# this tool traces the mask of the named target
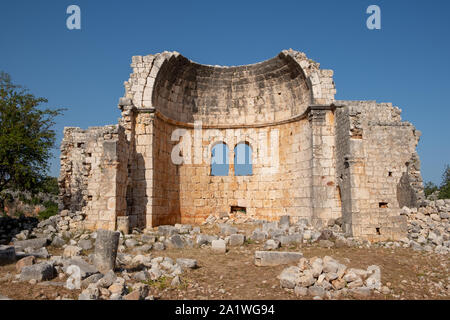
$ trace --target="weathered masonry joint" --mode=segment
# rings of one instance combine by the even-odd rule
[[[273,59],[257,64],[235,67],[206,66],[195,63],[175,52],[165,52],[153,55],[132,57],[133,72],[125,85],[125,96],[118,101],[122,114],[118,125],[86,129],[65,128],[61,152],[60,198],[64,209],[83,212],[86,216],[84,227],[90,229],[124,230],[135,227],[144,228],[177,223],[201,223],[211,214],[236,210],[258,219],[277,220],[283,215],[290,215],[292,220],[307,219],[316,227],[325,226],[329,219],[341,218],[346,234],[375,241],[391,239],[398,240],[406,235],[406,221],[399,211],[404,206],[416,206],[424,198],[419,159],[415,150],[421,134],[413,125],[400,119],[401,110],[389,103],[377,103],[373,101],[336,101],[332,70],[323,70],[301,52],[286,49]],[[246,143],[251,149],[252,174],[247,175],[234,174],[235,146]],[[211,150],[219,143],[226,145],[229,174],[221,176],[211,175]],[[181,141],[182,147],[174,153],[189,160],[174,164],[173,151]],[[172,139],[178,133],[181,129],[184,135],[180,140]]]

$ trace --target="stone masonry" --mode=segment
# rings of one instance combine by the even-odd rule
[[[391,104],[371,101],[336,101],[332,70],[320,70],[320,65],[295,50],[284,50],[275,58],[252,65],[233,67],[210,66],[194,63],[176,52],[165,52],[153,55],[132,57],[133,72],[125,85],[125,96],[118,101],[122,115],[118,125],[86,129],[65,128],[61,152],[60,196],[62,209],[85,213],[84,227],[90,229],[123,230],[127,228],[151,228],[159,225],[181,223],[201,223],[212,213],[228,213],[236,207],[255,219],[276,220],[287,214],[293,222],[305,218],[317,227],[326,226],[330,219],[342,218],[344,231],[349,235],[373,241],[396,240],[405,237],[407,231],[406,218],[400,215],[402,206],[417,207],[424,198],[419,159],[415,150],[421,134],[410,123],[401,121],[401,110]],[[211,152],[216,143],[224,143],[229,149],[228,160],[229,176],[211,176]],[[240,143],[248,144],[252,151],[252,175],[236,176],[234,172],[235,146]],[[174,162],[174,155],[182,157],[182,162]]]

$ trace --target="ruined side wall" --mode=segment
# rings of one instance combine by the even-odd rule
[[[399,214],[399,210],[403,202],[402,198],[416,199],[420,198],[420,181],[420,173],[417,169],[416,156],[416,146],[421,135],[410,123],[401,121],[401,109],[385,103],[380,104],[370,101],[338,101],[346,107],[336,109],[337,119],[337,132],[336,139],[338,144],[337,163],[339,181],[344,209],[343,215],[348,233],[373,240],[400,239],[406,234],[406,223]],[[415,180],[415,187],[408,188],[405,184],[405,177],[409,177],[409,172],[413,172],[411,180]],[[411,163],[415,163],[415,168],[411,171]],[[398,192],[400,185],[402,192]]]
[[[122,126],[116,126],[96,127],[85,130],[78,128],[65,128],[63,142],[61,146],[61,172],[59,180],[62,209],[68,209],[74,211],[82,211],[86,216],[83,227],[90,229],[102,228],[114,230],[116,226],[116,217],[126,215],[126,202],[125,197],[126,193],[128,145]]]

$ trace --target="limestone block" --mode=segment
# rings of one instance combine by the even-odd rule
[[[273,266],[299,262],[298,261],[304,256],[301,252],[287,252],[265,251],[255,251],[255,265],[260,266]]]

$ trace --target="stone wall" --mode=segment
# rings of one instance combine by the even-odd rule
[[[82,211],[86,216],[85,227],[89,229],[101,228],[116,229],[116,217],[126,215],[126,191],[128,151],[128,144],[125,138],[124,129],[118,125],[102,127],[95,127],[84,130],[77,128],[65,128],[63,141],[61,147],[61,170],[59,182],[61,203],[62,209],[73,211]]]
[[[336,123],[337,133],[336,137],[337,145],[337,172],[342,195],[344,224],[347,232],[356,236],[379,240],[403,238],[406,233],[406,221],[399,214],[399,210],[404,204],[405,198],[415,202],[423,197],[423,192],[420,175],[416,163],[417,155],[415,149],[421,134],[410,123],[401,121],[401,110],[388,103],[378,104],[372,101],[338,101],[342,107],[336,110],[337,119]],[[411,169],[413,162],[415,167]]]

